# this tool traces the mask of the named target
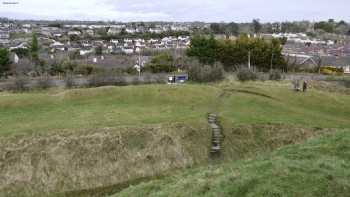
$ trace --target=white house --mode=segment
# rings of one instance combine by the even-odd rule
[[[50,47],[57,50],[64,51],[65,49],[65,48],[64,44],[56,41],[54,43],[50,45]]]
[[[346,74],[350,74],[350,65],[346,66],[342,69],[344,69],[344,73]]]
[[[122,50],[123,53],[128,54],[133,54],[134,52],[134,48],[132,47],[123,47]]]
[[[80,55],[83,56],[88,54],[92,54],[94,52],[93,48],[83,48],[85,49],[80,49]]]
[[[136,29],[134,28],[128,28],[127,27],[126,32],[132,34],[136,33]]]
[[[8,31],[1,31],[0,29],[0,39],[9,39],[10,37],[10,35]]]
[[[109,35],[113,35],[121,33],[122,29],[123,28],[117,28],[115,27],[111,28],[113,27],[109,28],[108,32],[106,33]]]
[[[80,36],[81,34],[81,32],[79,31],[69,31],[68,34],[69,36],[73,35]]]

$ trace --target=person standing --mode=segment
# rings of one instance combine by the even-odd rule
[[[306,81],[304,81],[303,86],[303,92],[306,92],[308,87],[308,82]]]

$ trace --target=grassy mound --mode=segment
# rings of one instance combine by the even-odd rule
[[[349,128],[350,97],[344,94],[324,92],[313,90],[305,94],[292,92],[290,84],[273,82],[227,83],[213,85],[191,85],[177,86],[155,85],[143,86],[109,87],[90,89],[64,90],[52,90],[48,92],[37,92],[18,94],[0,93],[0,135],[9,135],[21,133],[44,133],[57,130],[68,130],[87,129],[130,125],[165,124],[177,122],[182,123],[205,123],[207,112],[214,112],[220,115],[222,123],[228,127],[247,124],[264,124],[269,123],[295,125],[307,127],[336,128]]]
[[[212,166],[188,171],[184,173],[157,180],[131,187],[112,197],[135,196],[155,196],[159,197],[164,196],[235,196],[239,197],[246,196],[303,196],[308,197],[315,196],[348,196],[350,191],[350,131],[340,131],[335,134],[312,140],[304,144],[290,146],[277,150],[271,154],[263,155],[253,160],[248,160],[216,166]]]
[[[349,128],[350,96],[337,92],[331,93],[313,89],[306,93],[297,93],[291,90],[291,84],[284,82],[250,82],[246,83],[224,82],[218,84],[204,85],[192,84],[180,86],[154,85],[65,90],[54,89],[48,91],[13,94],[4,92],[0,93],[0,175],[0,194],[19,196],[36,196],[60,193],[57,195],[79,196],[82,191],[88,193],[97,189],[103,193],[116,185],[133,182],[135,180],[157,176],[173,170],[207,164],[209,158],[210,138],[211,134],[207,124],[207,113],[212,112],[218,114],[224,131],[223,157],[226,161],[239,160],[243,158],[254,158],[258,155],[291,144],[301,143],[310,138],[330,133],[336,129]]]

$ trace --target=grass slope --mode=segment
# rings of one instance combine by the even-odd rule
[[[340,92],[331,93],[313,89],[307,93],[297,93],[291,90],[291,85],[286,82],[258,82],[240,83],[227,81],[217,84],[204,85],[192,84],[180,86],[157,85],[97,88],[68,90],[54,89],[47,91],[16,94],[0,92],[0,157],[0,171],[6,175],[2,181],[9,192],[16,191],[15,196],[29,192],[34,195],[43,191],[48,193],[72,191],[73,195],[82,190],[93,191],[97,188],[104,188],[164,173],[176,169],[182,169],[190,166],[207,164],[210,141],[210,134],[207,123],[207,113],[213,112],[218,114],[225,133],[223,156],[225,161],[238,160],[244,158],[252,158],[290,144],[300,143],[312,137],[328,134],[334,130],[324,128],[350,129],[350,97]],[[178,175],[188,183],[173,187],[178,190],[185,186],[184,193],[170,193],[172,189],[161,190],[160,186],[168,187],[165,183],[173,181],[173,178],[167,179],[159,186],[150,184],[151,189],[141,188],[134,193],[141,196],[149,190],[153,194],[170,194],[184,196],[192,193],[197,194],[197,189],[205,195],[218,196],[206,191],[224,184],[217,184],[216,173],[229,174],[225,169],[235,169],[236,164],[208,169],[202,168],[197,171],[188,171],[189,175]],[[263,162],[259,160],[254,163],[239,162],[238,167],[252,176],[248,183],[242,182],[243,189],[236,192],[244,192],[244,186],[249,193],[252,186],[259,185],[263,182],[256,182],[250,170],[259,175],[263,174],[256,165]],[[265,166],[267,170],[283,163],[273,157],[269,165]],[[214,178],[210,182],[200,179],[199,184],[189,176],[201,177],[204,172],[203,179]],[[266,174],[266,179],[270,178],[272,174]],[[192,184],[198,184],[198,188],[194,185],[191,191]],[[289,164],[290,160],[282,160]]]
[[[263,155],[253,160],[240,161],[217,166],[204,167],[193,170],[189,170],[184,173],[172,176],[131,187],[112,197],[143,196],[152,196],[156,197],[169,196],[233,196],[241,197],[246,196],[289,196],[287,197],[302,196],[306,197],[317,196],[349,196],[350,190],[350,131],[339,131],[335,134],[312,140],[304,144],[289,146],[278,150],[270,154]]]
[[[196,124],[206,122],[205,117],[208,112],[215,112],[220,115],[222,123],[229,129],[234,125],[275,123],[310,127],[333,128],[349,128],[350,119],[348,115],[350,111],[350,96],[342,94],[324,92],[313,90],[306,94],[291,92],[289,83],[263,82],[240,83],[226,82],[212,85],[194,85],[174,86],[161,85],[114,87],[108,87],[92,89],[62,90],[52,90],[48,92],[33,92],[20,94],[0,93],[0,135],[7,135],[21,133],[39,133],[60,130],[88,129],[126,125],[165,124],[174,122]]]

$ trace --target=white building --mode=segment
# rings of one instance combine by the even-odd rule
[[[73,35],[80,36],[81,34],[81,32],[79,31],[69,31],[68,34],[69,36]]]
[[[346,74],[350,74],[350,65],[346,66],[342,69],[344,69],[344,73]]]

